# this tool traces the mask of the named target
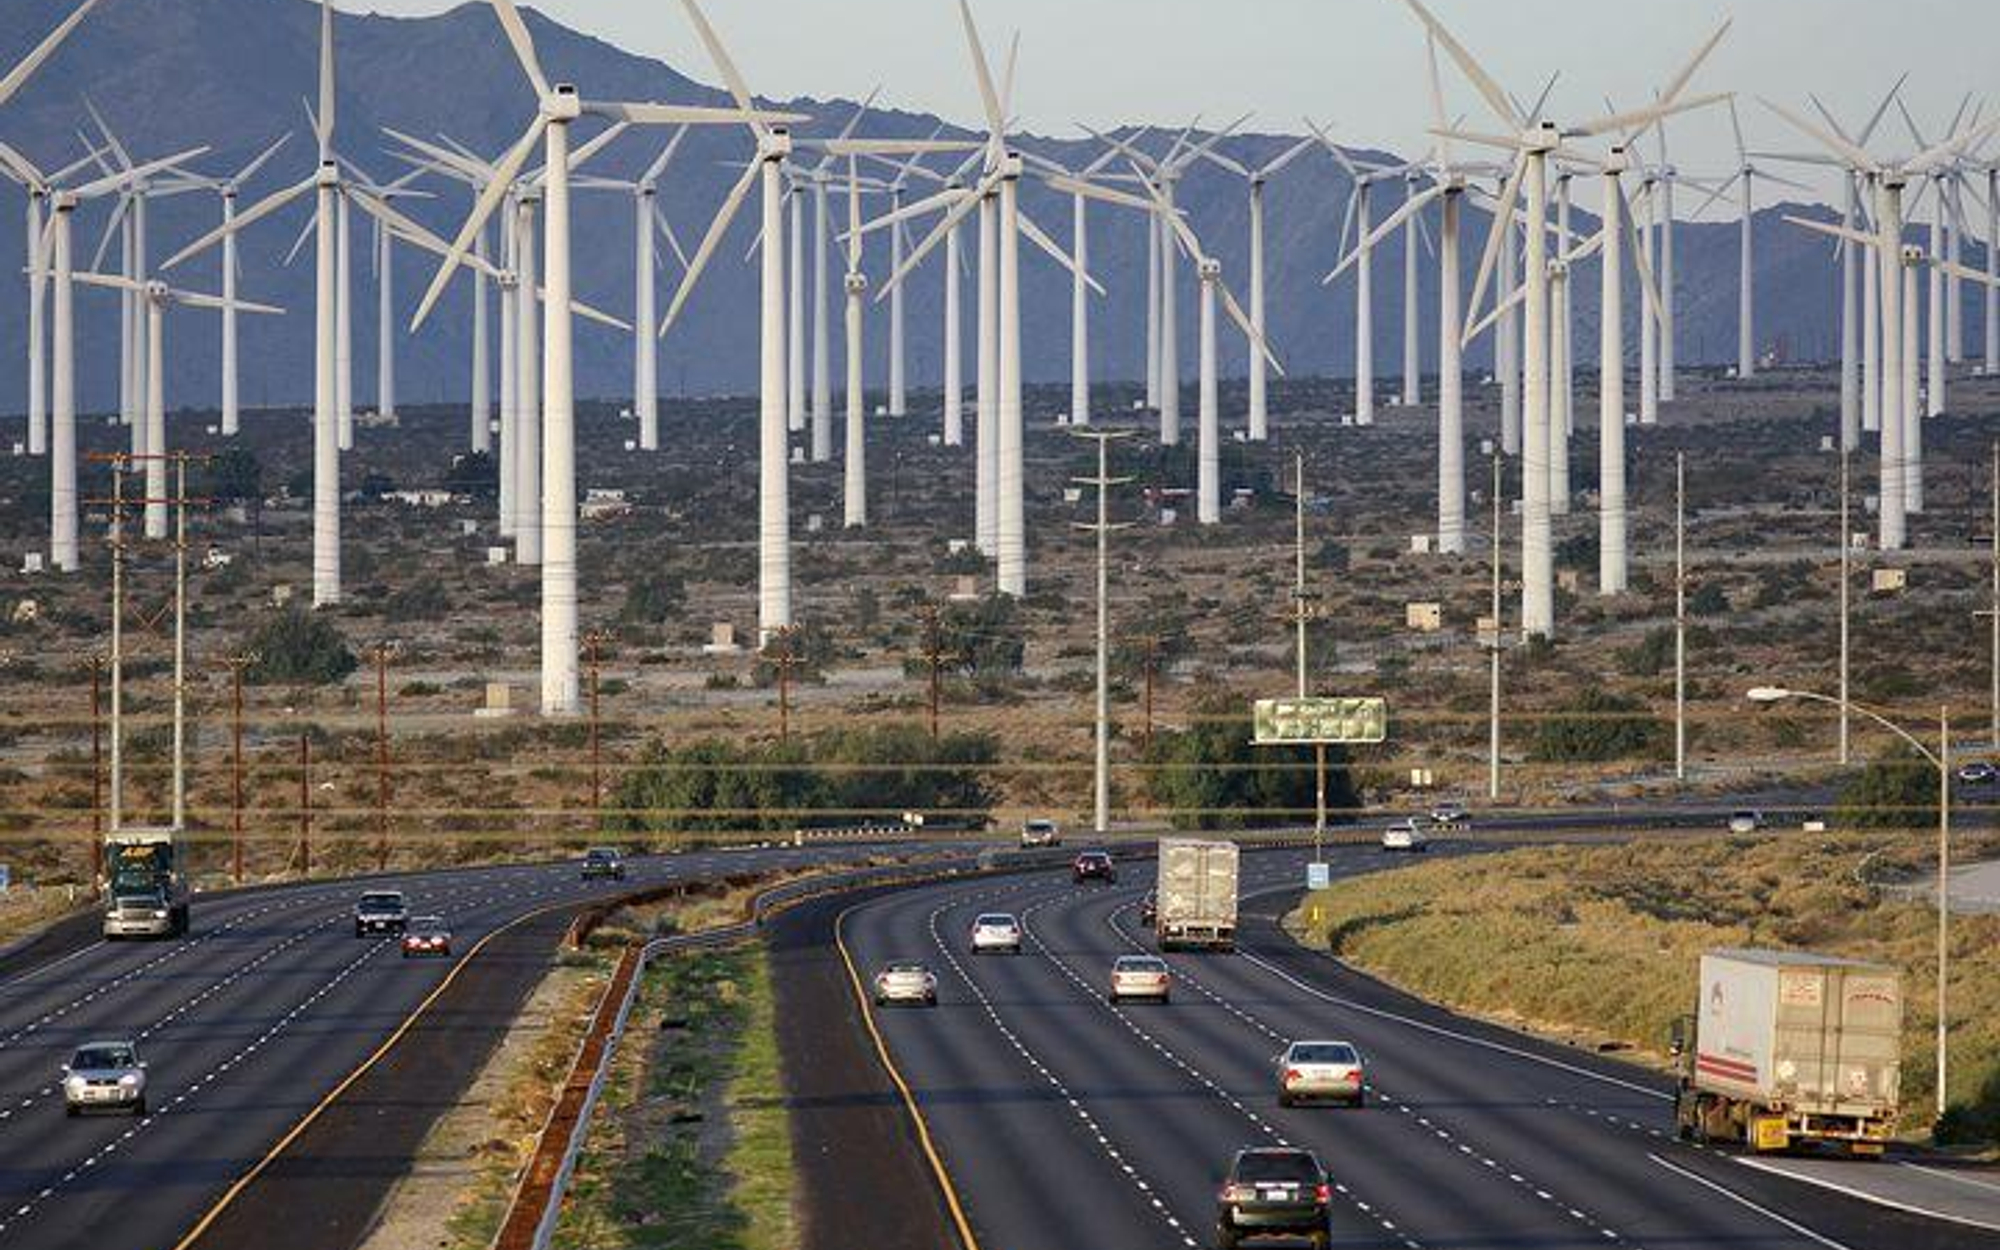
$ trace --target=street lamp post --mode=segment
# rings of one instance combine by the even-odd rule
[[[1093,791],[1094,830],[1101,834],[1108,828],[1110,799],[1109,770],[1109,699],[1108,678],[1109,644],[1108,572],[1109,566],[1109,536],[1114,530],[1128,528],[1128,524],[1113,524],[1109,518],[1109,491],[1113,486],[1131,482],[1130,477],[1112,478],[1107,469],[1110,442],[1130,436],[1133,431],[1071,428],[1072,435],[1097,442],[1097,476],[1073,479],[1080,485],[1094,486],[1098,492],[1095,524],[1076,523],[1076,529],[1095,533],[1097,562],[1095,729]]]
[[[1936,1015],[1936,1114],[1941,1121],[1946,1109],[1948,1013],[1947,983],[1949,962],[1950,782],[1950,719],[1948,706],[1940,709],[1938,746],[1934,752],[1914,735],[1865,705],[1816,693],[1777,687],[1752,688],[1746,696],[1755,703],[1773,703],[1795,699],[1828,704],[1863,716],[1899,737],[1938,770],[1939,808],[1937,856]]]

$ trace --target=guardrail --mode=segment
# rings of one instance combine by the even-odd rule
[[[914,871],[910,865],[895,865],[801,878],[779,884],[753,897],[746,918],[736,924],[690,934],[656,938],[626,950],[596,1010],[556,1104],[544,1126],[493,1245],[496,1250],[546,1250],[551,1245],[566,1193],[649,963],[663,954],[725,944],[754,934],[771,916],[821,895],[892,882],[954,874],[976,866],[973,860],[950,860]],[[614,908],[672,895],[672,888],[636,891],[595,908],[599,921]]]

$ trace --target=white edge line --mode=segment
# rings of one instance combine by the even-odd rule
[[[1992,1231],[2000,1231],[2000,1225],[1917,1205],[1846,1185],[1818,1176],[1789,1170],[1767,1161],[1745,1158],[1736,1158],[1739,1164],[1771,1175],[1834,1192],[1879,1206],[1897,1210],[1930,1219]]]
[[[1921,1172],[1959,1184],[1990,1191],[2000,1190],[2000,1185],[1990,1181],[1979,1180],[1957,1174],[1948,1170],[1929,1167],[1909,1161],[1899,1161],[1900,1166]]]
[[[1716,1182],[1670,1162],[1656,1154],[1649,1153],[1647,1157],[1656,1165],[1719,1194],[1744,1207],[1758,1213],[1798,1234],[1833,1250],[1851,1250],[1847,1246],[1812,1230],[1735,1192]]]
[[[0,990],[6,990],[68,963],[107,945],[107,943],[101,938],[88,945],[51,961],[37,965],[0,984]]]

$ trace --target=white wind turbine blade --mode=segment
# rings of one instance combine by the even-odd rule
[[[1948,139],[1917,155],[1904,164],[1904,169],[1911,172],[1927,172],[1952,163],[1961,158],[1968,149],[1981,145],[1995,133],[2000,131],[2000,117],[1956,137]]]
[[[38,169],[13,147],[0,141],[0,166],[17,182],[27,188],[45,187],[49,181]]]
[[[858,273],[861,267],[860,198],[860,184],[857,167],[857,158],[851,154],[848,158],[848,235],[846,243],[850,273]]]
[[[652,207],[652,214],[657,227],[665,237],[673,253],[681,265],[684,273],[689,266],[689,257],[671,224],[656,200]]]
[[[1648,107],[1602,117],[1578,126],[1567,127],[1562,131],[1563,137],[1588,137],[1615,130],[1644,129],[1652,126],[1668,117],[1709,106],[1730,99],[1729,93],[1712,93],[1681,100],[1658,102]]]
[[[973,194],[968,188],[948,188],[861,224],[860,231],[864,235],[895,224],[928,214]]]
[[[10,99],[49,58],[96,4],[98,0],[84,0],[81,4],[53,30],[18,64],[0,80],[0,105]]]
[[[1621,206],[1621,226],[1626,250],[1633,265],[1646,303],[1655,319],[1664,325],[1666,318],[1664,304],[1651,268],[1640,245],[1631,204],[1620,184],[1619,191]]]
[[[522,19],[512,0],[489,0],[516,56],[539,98],[545,99],[551,95],[551,89],[539,63],[534,45]]]
[[[1021,40],[1020,32],[1016,30],[1011,37],[1008,56],[1003,71],[1000,87],[1000,99],[1003,112],[1011,117],[1012,104]]]
[[[282,264],[289,269],[308,240],[313,237],[316,226],[316,215],[308,215],[293,243],[285,254]]]
[[[82,98],[88,115],[106,141],[107,146],[113,154],[119,166],[129,170],[134,166],[128,152],[97,108],[91,98],[87,95]]]
[[[692,24],[740,110],[745,114],[745,121],[760,138],[766,133],[765,126],[754,117],[755,102],[744,79],[705,15],[695,0],[683,0],[683,6]]]
[[[990,69],[968,0],[959,0],[959,11],[971,54],[983,108],[987,119],[990,149],[997,148],[1005,131],[1005,111],[992,79]]]
[[[1096,184],[1061,176],[1057,176],[1044,180],[1051,188],[1090,199],[1150,213],[1158,210],[1151,200]]]
[[[1308,116],[1304,121],[1336,162],[1352,181],[1359,182],[1362,178],[1362,173],[1327,132]]]
[[[647,167],[639,181],[643,183],[652,183],[662,176],[692,128],[687,125],[681,125],[674,132],[652,164]]]
[[[1879,235],[1849,229],[1841,225],[1793,215],[1786,215],[1781,219],[1789,224],[1867,249],[1878,248],[1880,241]]]
[[[569,172],[574,173],[629,128],[632,123],[624,120],[616,120],[613,124],[589,140],[573,149],[570,155],[568,165]],[[547,172],[544,168],[537,171],[530,179],[537,185],[545,185]]]
[[[476,183],[485,181],[491,174],[491,167],[442,146],[416,138],[396,129],[384,126],[383,131],[413,151],[464,180]]]
[[[1088,272],[1077,269],[1073,258],[1058,245],[1023,211],[1018,216],[1019,227],[1023,235],[1058,263],[1063,269],[1080,278],[1090,290],[1102,297],[1106,294],[1105,290]]]
[[[1864,172],[1873,172],[1879,169],[1877,162],[1864,150],[1854,143],[1813,124],[1789,109],[1765,97],[1758,96],[1761,103],[1801,133],[1822,145],[1849,164],[1851,168]]]
[[[1336,268],[1322,279],[1322,285],[1329,285],[1360,259],[1362,253],[1370,251],[1386,239],[1406,221],[1444,193],[1443,186],[1434,186],[1417,195],[1409,198],[1362,239],[1354,250],[1345,257]]]
[[[539,113],[531,125],[495,168],[491,181],[484,188],[415,312],[410,327],[412,333],[422,325],[463,257],[469,253],[474,239],[503,199],[549,123],[547,117]]]
[[[1097,156],[1079,171],[1079,176],[1087,179],[1098,174],[1114,161],[1118,155],[1118,150],[1114,147],[1107,147],[1107,150]],[[1151,126],[1142,126],[1130,135],[1126,142],[1134,146],[1151,131]],[[1102,137],[1093,133],[1092,137],[1102,141]]]
[[[883,299],[905,279],[954,227],[972,211],[979,201],[999,181],[997,171],[982,180],[977,187],[970,189],[939,218],[928,235],[907,253],[902,266],[893,272],[875,297],[878,302]]]
[[[699,124],[721,125],[742,124],[752,119],[766,126],[775,123],[797,123],[810,120],[805,114],[759,110],[748,116],[741,110],[731,107],[676,105],[642,102],[627,103],[587,101],[580,106],[584,113],[634,124],[656,125]]]
[[[1719,27],[1692,55],[1689,60],[1671,80],[1660,94],[1660,99],[1665,103],[1675,102],[1701,66],[1729,32],[1733,24],[1733,18],[1723,20]]]
[[[48,182],[58,185],[65,184],[88,168],[98,163],[99,152],[87,143],[85,155],[70,164],[59,169],[49,176]]]
[[[349,192],[355,204],[389,230],[391,237],[441,257],[449,256],[451,246],[434,232],[395,209],[392,204],[364,191],[353,189]],[[498,279],[502,273],[496,266],[478,256],[476,252],[468,252],[460,261],[490,279]]]
[[[1523,150],[1517,156],[1513,168],[1496,205],[1471,300],[1467,304],[1468,310],[1476,313],[1480,306],[1488,283],[1497,264],[1506,232],[1511,229],[1530,155]]]
[[[1494,308],[1482,316],[1467,329],[1462,340],[1468,344],[1475,341],[1509,311],[1517,307],[1524,301],[1527,291],[1527,284],[1523,282],[1514,286],[1506,297],[1496,303]]]
[[[1759,167],[1755,172],[1757,178],[1763,181],[1806,192],[1815,192],[1815,188],[1797,180],[1773,174]]]
[[[318,89],[319,108],[312,115],[312,123],[317,139],[321,163],[331,159],[336,105],[335,65],[332,40],[332,13],[330,0],[321,0]]]
[[[120,226],[130,208],[131,200],[128,195],[121,195],[107,220],[105,228],[88,268],[92,270],[101,270],[110,245],[117,235]]]
[[[1865,145],[1870,141],[1892,102],[1900,98],[1901,93],[1908,80],[1909,75],[1906,71],[1896,80],[1867,124],[1855,138],[1856,144]]]
[[[1236,324],[1250,342],[1266,360],[1278,376],[1285,376],[1285,371],[1264,335],[1259,333],[1240,305],[1228,286],[1218,279],[1215,284],[1227,314]]]
[[[283,315],[285,311],[282,307],[242,300],[226,300],[220,296],[176,290],[170,290],[167,295],[176,303],[192,307],[222,311],[232,309],[236,311],[261,315]]]
[[[633,329],[631,324],[573,298],[570,303],[570,308],[573,313],[583,318],[629,334]],[[536,290],[537,299],[546,304],[548,297],[546,288],[538,286]]]
[[[1249,179],[1255,176],[1249,167],[1222,153],[1211,149],[1200,154],[1211,163],[1242,178]]]
[[[1690,214],[1691,218],[1699,218],[1742,180],[1743,174],[1739,172],[1714,187],[1708,197]]]
[[[89,270],[72,271],[72,280],[85,285],[144,294],[148,289],[148,283],[128,278],[122,275],[102,273]]]
[[[1940,258],[1933,258],[1928,261],[1933,267],[1946,274],[1968,281],[1995,288],[2000,288],[2000,280],[1982,270],[1978,270]]]
[[[278,151],[284,147],[291,137],[289,130],[263,150],[260,154],[239,170],[229,181],[239,186],[253,177]]]
[[[1404,0],[1496,114],[1506,125],[1525,130],[1526,120],[1499,85],[1429,10],[1420,0]]]
[[[1601,228],[1561,258],[1565,264],[1575,265],[1592,257],[1602,250],[1605,240],[1605,233]]]
[[[1921,151],[1931,146],[1930,141],[1923,135],[1903,100],[1899,96],[1896,102],[1896,109],[1905,125],[1907,131],[1915,145],[1915,150]]]
[[[1253,114],[1245,113],[1221,130],[1212,132],[1208,138],[1188,149],[1177,159],[1166,163],[1175,171],[1184,171],[1192,166],[1195,161],[1214,149],[1215,145],[1234,134]]]
[[[1437,55],[1437,42],[1435,32],[1426,29],[1427,81],[1432,112],[1432,127],[1443,128],[1449,125],[1441,84]],[[1440,144],[1439,156],[1441,163],[1449,165],[1451,161],[1450,143],[1447,137]]]
[[[1257,172],[1267,179],[1275,176],[1302,154],[1317,145],[1313,139],[1309,137],[1301,139],[1275,159]]]
[[[1750,161],[1740,122],[1739,113],[1733,96],[1726,102],[1733,135],[1738,153],[1740,165],[1747,165]]]
[[[294,186],[277,192],[237,215],[229,224],[216,227],[176,253],[159,266],[162,271],[175,267],[190,257],[207,249],[232,232],[239,232],[316,189],[318,179],[314,177]]]
[[[761,173],[761,162],[751,162],[734,185],[713,219],[691,262],[687,265],[682,280],[658,330],[658,336],[664,337],[673,324],[728,229],[734,217]]]

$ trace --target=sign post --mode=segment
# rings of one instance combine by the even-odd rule
[[[1257,700],[1253,708],[1254,743],[1260,746],[1313,746],[1315,754],[1316,809],[1314,854],[1308,875],[1308,888],[1323,889],[1331,877],[1322,857],[1326,823],[1325,750],[1328,745],[1377,745],[1386,741],[1388,729],[1387,701],[1380,698],[1328,697],[1297,697]]]

